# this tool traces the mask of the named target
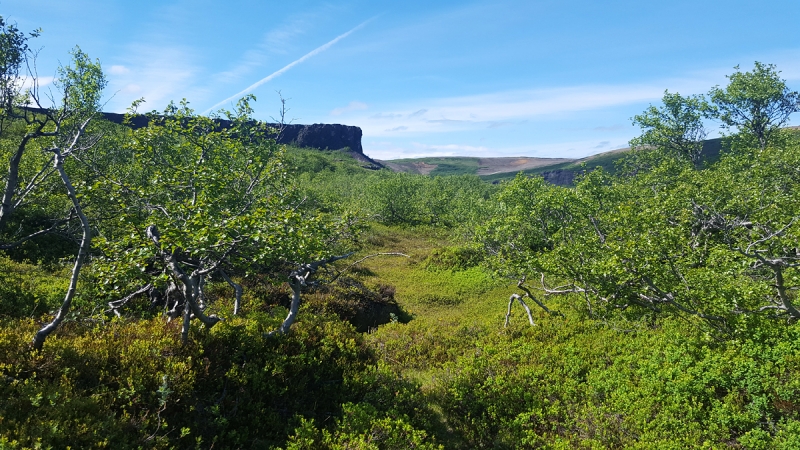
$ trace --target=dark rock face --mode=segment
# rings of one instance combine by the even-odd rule
[[[352,152],[363,153],[361,143],[362,131],[359,127],[334,124],[295,125],[290,124],[284,126],[278,140],[279,143],[292,144],[299,147],[305,147],[323,150],[339,150],[345,148],[349,148]]]
[[[275,136],[277,142],[283,144],[290,144],[298,147],[311,148],[321,150],[339,150],[348,148],[352,156],[358,160],[369,164],[375,168],[381,168],[380,164],[363,154],[363,149],[361,143],[362,131],[359,127],[336,124],[316,124],[310,125],[284,124],[280,133]],[[131,127],[135,129],[147,126],[149,119],[146,115],[138,115],[131,118],[130,123]],[[103,113],[104,119],[119,124],[123,123],[124,115],[115,113]],[[222,129],[229,126],[229,121],[221,119],[217,121]],[[269,124],[276,128],[280,128],[278,124]]]
[[[578,172],[575,171],[558,169],[559,170],[547,171],[542,173],[541,175],[544,179],[546,181],[552,184],[562,186],[571,186]]]

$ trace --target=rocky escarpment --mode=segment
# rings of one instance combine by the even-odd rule
[[[544,180],[552,184],[562,186],[570,186],[574,184],[574,180],[578,173],[578,171],[572,170],[556,169],[558,170],[547,171],[540,173]]]
[[[365,155],[361,143],[362,131],[359,127],[336,124],[315,124],[311,125],[289,124],[280,125],[276,124],[269,124],[281,131],[275,134],[275,138],[278,143],[291,145],[304,148],[311,148],[321,150],[337,150],[348,149],[350,154],[356,159],[366,164],[371,168],[382,168],[381,164]],[[129,125],[134,129],[147,126],[149,119],[146,115],[136,115],[129,120]],[[115,123],[122,124],[126,115],[114,113],[102,113],[105,119]],[[229,126],[230,122],[222,119],[218,119],[221,129]]]
[[[362,131],[359,127],[336,124],[323,124],[303,125],[289,124],[284,125],[277,139],[278,142],[304,148],[312,148],[320,150],[337,150],[348,148],[352,156],[359,161],[370,164],[375,169],[383,167],[380,163],[366,156],[361,145]]]

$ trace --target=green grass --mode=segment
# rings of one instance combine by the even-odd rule
[[[297,173],[308,173],[317,174],[325,172],[338,172],[351,174],[371,172],[364,163],[355,159],[350,152],[344,150],[326,151],[288,146],[286,146],[286,161],[288,166]]]
[[[385,252],[401,252],[409,257],[379,257],[366,260],[362,265],[374,273],[375,278],[396,287],[396,299],[405,310],[413,315],[415,321],[434,324],[444,320],[460,322],[466,321],[502,323],[505,302],[511,292],[510,283],[494,279],[486,270],[479,267],[471,267],[464,270],[439,270],[427,268],[425,261],[434,250],[453,244],[448,237],[434,230],[392,228],[374,224],[366,240],[372,247],[364,253]]]
[[[433,176],[476,174],[479,168],[480,170],[479,158],[465,157],[432,157],[430,158],[400,159],[388,161],[402,167],[406,172],[415,173],[419,173],[418,169],[414,166],[414,163],[421,163],[438,166],[428,175]]]

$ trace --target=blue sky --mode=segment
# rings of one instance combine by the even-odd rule
[[[704,93],[713,85],[723,85],[736,64],[749,71],[754,61],[776,64],[792,88],[800,89],[800,0],[655,1],[402,1],[224,1],[0,0],[0,14],[24,30],[42,27],[43,33],[33,44],[40,49],[37,66],[41,80],[47,82],[75,45],[101,62],[109,80],[107,110],[123,112],[134,99],[145,98],[144,110],[161,110],[171,101],[186,98],[199,113],[233,106],[231,97],[266,79],[250,91],[257,96],[256,117],[265,120],[278,116],[280,90],[290,110],[286,117],[297,123],[341,123],[362,127],[364,153],[379,159],[427,156],[508,156],[581,157],[625,146],[638,132],[629,119],[660,99],[665,89],[686,95]]]

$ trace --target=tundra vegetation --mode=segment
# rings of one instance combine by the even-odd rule
[[[336,449],[477,448],[800,448],[800,332],[797,293],[800,282],[800,138],[784,125],[800,105],[774,66],[757,63],[751,72],[736,71],[706,97],[665,93],[663,103],[632,119],[643,131],[614,173],[586,166],[573,187],[558,187],[524,174],[496,186],[467,175],[430,177],[365,169],[345,152],[298,149],[275,145],[266,126],[251,119],[254,97],[244,98],[233,111],[198,117],[184,101],[149,115],[149,125],[138,129],[107,123],[97,115],[105,82],[100,65],[77,48],[46,97],[35,81],[28,40],[37,37],[0,20],[0,157],[3,162],[0,242],[0,449],[47,448],[234,448]],[[726,135],[720,158],[703,158],[701,141],[716,122]]]

